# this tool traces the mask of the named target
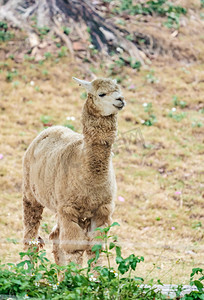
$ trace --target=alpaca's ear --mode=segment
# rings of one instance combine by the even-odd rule
[[[91,92],[92,88],[92,83],[90,82],[78,79],[79,78],[72,77],[79,85],[83,87],[89,92]]]
[[[117,84],[117,79],[113,79],[112,81],[116,84]]]

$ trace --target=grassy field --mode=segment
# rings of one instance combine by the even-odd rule
[[[115,155],[113,159],[118,185],[118,195],[116,201],[116,207],[113,219],[122,226],[113,230],[118,234],[125,255],[132,253],[144,256],[145,261],[138,266],[138,275],[147,279],[155,278],[167,283],[188,283],[192,267],[204,267],[204,197],[203,156],[204,152],[203,133],[204,62],[196,61],[191,62],[161,59],[153,61],[151,65],[143,67],[139,71],[123,66],[114,66],[120,70],[113,74],[111,63],[102,62],[99,68],[98,64],[84,65],[65,57],[59,59],[49,58],[39,63],[28,59],[21,63],[17,63],[11,58],[5,59],[0,66],[0,201],[1,208],[0,217],[1,246],[0,255],[3,261],[19,261],[18,252],[22,251],[22,206],[21,202],[22,162],[23,154],[34,137],[45,128],[45,124],[56,125],[67,125],[78,132],[82,131],[80,119],[85,96],[84,91],[73,82],[72,76],[91,79],[91,74],[97,77],[113,76],[119,79],[127,104],[126,108],[118,115],[118,137],[113,150]],[[54,217],[49,211],[45,210],[41,228],[42,234],[47,242],[45,246],[51,258],[51,248],[47,233],[55,223]],[[199,48],[201,40],[197,37]],[[185,33],[182,38],[187,42]],[[73,116],[75,120],[66,119]]]

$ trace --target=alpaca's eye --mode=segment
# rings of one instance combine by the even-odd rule
[[[99,94],[99,97],[103,97],[107,95],[104,93],[101,94]]]

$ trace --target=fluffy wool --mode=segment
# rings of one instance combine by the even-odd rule
[[[115,139],[117,131],[117,112],[125,105],[119,89],[119,86],[109,79],[97,79],[85,86],[84,81],[79,83],[86,88],[88,92],[88,96],[84,106],[82,116],[83,134],[79,134],[65,127],[59,126],[54,126],[43,131],[35,138],[26,151],[23,161],[23,198],[24,220],[24,242],[27,246],[31,240],[38,237],[38,231],[44,206],[48,208],[56,215],[57,223],[49,237],[53,240],[53,251],[56,263],[61,264],[67,263],[75,254],[75,261],[79,263],[82,256],[83,251],[89,251],[93,245],[94,229],[98,227],[110,225],[114,206],[114,199],[116,192],[116,184],[111,155],[111,149]],[[102,92],[106,96],[99,96]],[[107,114],[112,109],[112,114]]]

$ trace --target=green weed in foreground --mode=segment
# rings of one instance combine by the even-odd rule
[[[100,299],[98,300],[115,299],[169,299],[167,296],[161,294],[161,292],[157,292],[149,286],[143,284],[143,278],[136,276],[135,272],[138,264],[144,260],[144,258],[132,254],[126,258],[122,258],[121,248],[118,244],[116,236],[110,235],[110,228],[119,224],[115,222],[112,225],[105,228],[97,228],[101,235],[96,238],[102,241],[93,246],[92,250],[95,254],[95,257],[89,260],[86,268],[82,268],[74,263],[70,263],[66,266],[59,266],[50,262],[46,257],[46,251],[38,251],[33,241],[33,249],[19,253],[22,260],[19,264],[8,263],[0,265],[0,270],[1,274],[0,281],[0,294],[3,298],[14,297],[18,299],[36,298],[45,299]],[[192,299],[204,299],[203,286],[204,274],[204,270],[200,268],[196,268],[191,271],[190,284],[196,286],[198,290],[179,299],[189,300]],[[100,256],[103,252],[107,260],[107,266],[95,266]],[[115,251],[115,261],[118,266],[116,271],[111,265],[110,258],[113,254]],[[179,285],[177,294],[178,298],[182,290],[182,285]],[[63,275],[63,280],[58,281],[59,274]],[[194,281],[194,276],[200,277]],[[27,255],[28,259],[24,259]]]

